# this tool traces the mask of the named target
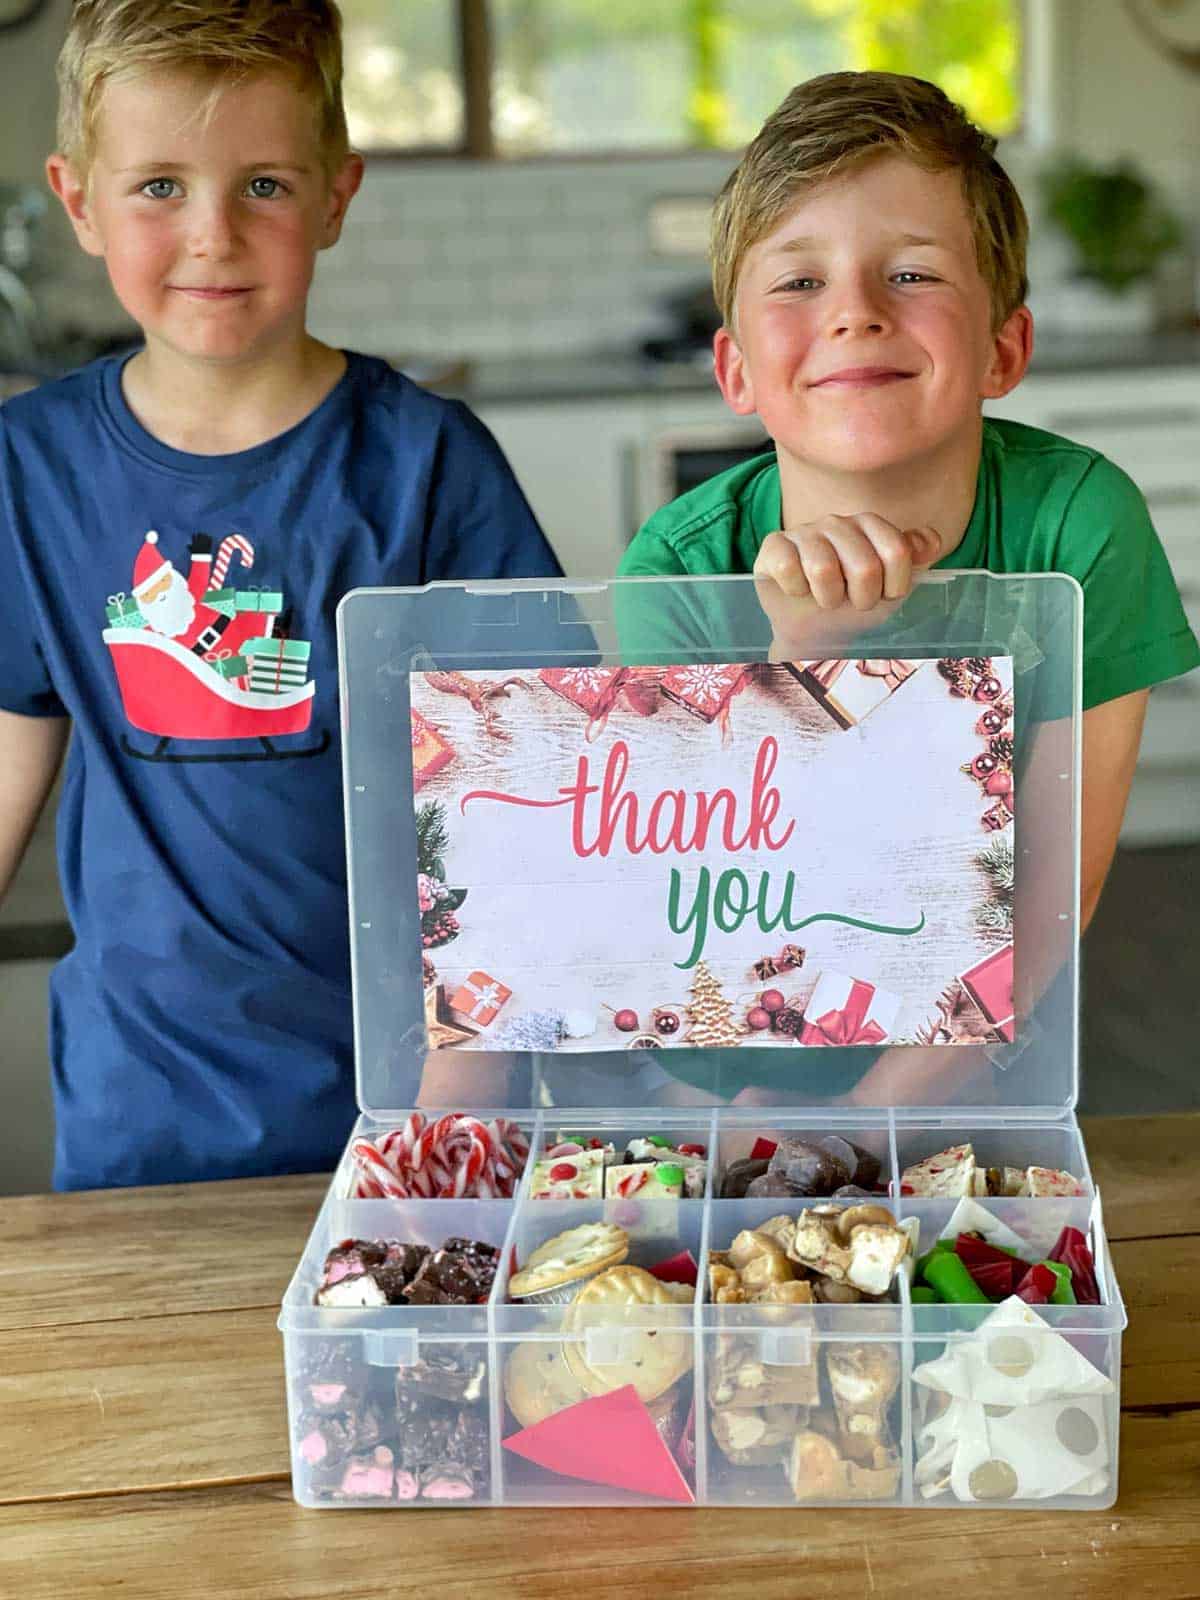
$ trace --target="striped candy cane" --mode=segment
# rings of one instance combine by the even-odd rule
[[[254,549],[250,541],[240,534],[231,534],[222,540],[217,552],[212,571],[212,585],[214,589],[223,589],[225,579],[233,554],[238,554],[244,567],[250,569],[254,564]]]

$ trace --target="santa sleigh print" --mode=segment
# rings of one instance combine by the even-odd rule
[[[211,537],[197,534],[191,541],[187,579],[159,550],[157,532],[148,531],[134,561],[132,592],[109,595],[103,640],[111,653],[125,714],[132,726],[158,739],[151,749],[139,749],[123,735],[122,748],[136,759],[177,762],[288,759],[319,754],[329,746],[329,733],[303,746],[275,747],[274,739],[306,733],[310,725],[316,684],[308,678],[309,642],[286,636],[282,593],[266,589],[225,587],[230,565],[235,555],[245,570],[254,566],[254,546],[239,533],[223,539],[213,560]],[[169,750],[171,740],[235,743],[235,747],[196,754]]]

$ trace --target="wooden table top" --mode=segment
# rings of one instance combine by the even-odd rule
[[[10,1244],[0,1265],[0,1595],[6,1600],[337,1600],[462,1590],[487,1583],[512,1596],[639,1594],[766,1600],[866,1595],[926,1600],[933,1586],[953,1593],[1052,1592],[1056,1599],[1148,1595],[1160,1600],[1200,1596],[1200,1161],[1200,1115],[1085,1120],[1084,1129],[1130,1322],[1123,1345],[1120,1501],[1106,1513],[767,1509],[478,1509],[379,1514],[304,1511],[291,1496],[278,1306],[329,1180],[320,1176],[22,1198],[5,1202]]]

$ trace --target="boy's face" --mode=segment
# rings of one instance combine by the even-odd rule
[[[106,85],[100,103],[94,156],[86,188],[58,156],[47,167],[85,249],[104,258],[116,295],[153,342],[188,358],[227,363],[262,354],[303,335],[306,302],[317,251],[336,241],[347,205],[361,178],[361,160],[352,155],[331,179],[322,163],[314,106],[286,74],[267,72],[223,90],[212,114],[204,115],[212,81],[193,72],[153,71]]]
[[[1022,308],[993,336],[989,292],[978,268],[967,210],[957,172],[928,173],[902,157],[883,156],[809,194],[745,256],[736,291],[736,333],[721,329],[715,345],[717,377],[727,402],[740,414],[757,413],[783,453],[811,467],[849,474],[898,467],[977,436],[980,401],[1007,392],[1021,376],[1012,358],[1026,343],[1029,313]]]

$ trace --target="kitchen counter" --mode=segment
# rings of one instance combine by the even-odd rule
[[[672,395],[716,392],[709,355],[703,352],[693,363],[658,363],[633,354],[541,356],[469,362],[442,382],[431,364],[413,363],[409,369],[416,378],[443,393],[452,394],[475,406],[556,401],[589,401],[618,397]],[[1200,365],[1200,332],[1182,331],[1145,335],[1069,337],[1047,335],[1037,341],[1029,376],[1063,375],[1094,371],[1165,369]]]
[[[0,1594],[34,1600],[119,1595],[130,1600],[362,1600],[379,1595],[497,1590],[513,1597],[654,1592],[704,1600],[784,1600],[871,1595],[925,1600],[932,1585],[970,1593],[1053,1592],[1060,1600],[1194,1597],[1200,1560],[1200,1351],[1193,1333],[1200,1313],[1200,1168],[1194,1158],[1200,1116],[1085,1120],[1083,1124],[1130,1319],[1123,1350],[1121,1494],[1112,1510],[1074,1513],[785,1509],[530,1509],[311,1512],[291,1498],[278,1305],[328,1182],[321,1176],[24,1198],[6,1203],[8,1242],[0,1272]]]
[[[597,353],[447,361],[393,356],[392,362],[427,387],[477,406],[715,393],[710,354],[702,350],[693,361],[664,363],[649,360],[634,352]],[[1038,339],[1029,375],[1046,376],[1095,371],[1148,370],[1200,365],[1200,331],[1181,330],[1147,335],[1045,336]],[[33,385],[29,377],[0,372],[0,400]],[[356,347],[371,350],[369,337],[356,343]],[[124,344],[115,335],[104,347]]]

